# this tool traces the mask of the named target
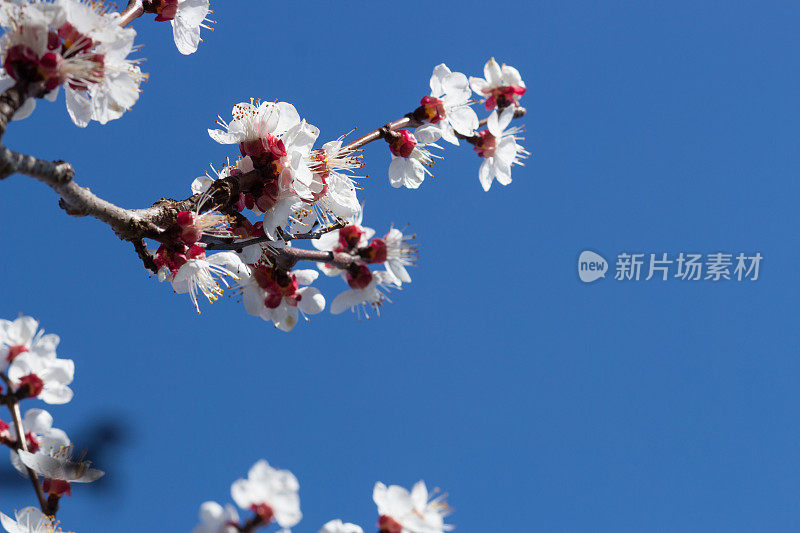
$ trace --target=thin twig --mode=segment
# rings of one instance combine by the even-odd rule
[[[408,127],[417,127],[422,124],[409,115],[402,118],[388,123],[381,127],[376,129],[348,144],[341,148],[341,152],[353,151],[377,140],[384,138],[388,132],[394,131]]]
[[[206,250],[232,250],[241,252],[246,247],[264,242],[277,242],[265,235],[245,240],[235,241],[231,238],[221,238],[212,236],[204,235],[201,240],[205,245]],[[326,226],[317,230],[304,233],[279,233],[283,238],[282,242],[293,240],[310,240],[317,239],[330,232],[345,227],[348,223],[344,221],[340,220],[330,226]]]
[[[300,260],[305,260],[330,264],[338,268],[345,269],[360,258],[346,253],[341,252],[309,250],[287,246],[280,250],[278,259],[282,268],[289,270]]]
[[[28,452],[27,440],[23,429],[18,400],[11,393],[11,382],[4,372],[0,372],[0,377],[6,383],[9,392],[6,396],[6,405],[11,414],[17,436],[17,441],[18,445],[23,451]],[[48,504],[42,488],[37,474],[30,468],[25,466],[26,470],[35,490],[42,512],[47,514],[48,510]]]
[[[144,6],[142,0],[129,0],[128,4],[124,10],[120,12],[120,19],[119,23],[122,28],[127,25],[137,18],[144,14]]]

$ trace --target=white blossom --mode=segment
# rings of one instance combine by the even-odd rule
[[[193,533],[235,533],[240,530],[233,524],[239,523],[239,516],[234,506],[228,504],[224,508],[216,502],[209,501],[202,504],[200,508],[199,515],[200,523],[193,529]]]
[[[222,252],[208,256],[203,254],[187,260],[174,274],[162,271],[162,276],[171,281],[172,286],[176,293],[188,293],[193,304],[199,314],[198,292],[207,298],[212,304],[223,292],[220,281],[227,287],[230,287],[225,277],[230,277],[236,280],[240,280],[240,275],[246,267],[237,254],[230,252]]]
[[[280,470],[272,467],[263,459],[255,463],[249,471],[247,479],[239,479],[232,484],[231,491],[232,498],[240,508],[247,510],[256,510],[262,518],[273,517],[280,527],[287,529],[296,525],[302,517],[298,492],[299,484],[295,476],[287,470]]]
[[[15,392],[25,389],[27,397],[36,397],[49,404],[63,404],[69,402],[74,395],[68,385],[72,382],[74,375],[74,361],[67,359],[58,359],[53,352],[44,357],[32,352],[23,352],[12,361],[7,370],[7,376],[11,381]]]
[[[224,131],[219,129],[209,129],[208,132],[212,139],[221,144],[235,144],[265,138],[269,134],[278,136],[285,132],[293,125],[301,121],[293,105],[283,102],[261,102],[256,105],[254,101],[236,104],[232,110],[232,121],[228,123],[218,116],[217,123],[224,128]]]
[[[386,528],[393,533],[442,533],[453,529],[452,525],[444,524],[444,517],[449,514],[450,509],[442,496],[429,500],[429,494],[424,481],[418,481],[410,491],[397,485],[387,486],[380,482],[376,483],[373,493],[373,499],[377,506],[381,521],[388,522],[394,527]],[[403,528],[398,532],[395,523]]]
[[[353,216],[359,211],[360,207],[356,192],[357,186],[356,177],[352,174],[355,170],[364,167],[360,156],[351,149],[342,146],[343,136],[338,139],[326,143],[319,149],[312,150],[307,164],[314,174],[312,186],[317,191],[313,193],[312,198],[319,207],[322,214],[329,212],[339,218],[348,218]]]
[[[514,116],[515,108],[511,106],[507,106],[498,117],[497,109],[493,111],[487,122],[487,130],[480,131],[480,137],[474,148],[480,157],[484,158],[479,170],[479,180],[484,190],[488,192],[495,178],[502,185],[508,185],[511,181],[511,166],[516,165],[522,165],[522,160],[530,155],[517,141],[521,139],[517,134],[522,130],[517,127],[507,128]]]
[[[42,446],[37,452],[33,453],[22,450],[17,451],[19,457],[23,464],[38,474],[48,479],[63,481],[70,483],[86,483],[95,481],[104,475],[103,471],[91,467],[91,462],[73,458],[74,448],[72,444],[58,446],[54,445]]]
[[[213,23],[207,18],[210,12],[210,4],[209,0],[178,0],[177,11],[173,19],[170,21],[173,29],[173,35],[176,46],[181,54],[189,55],[197,51],[199,44],[201,40],[200,35],[201,28],[212,29],[207,23]]]
[[[6,30],[0,42],[0,56],[5,66],[12,65],[12,71],[3,73],[1,84],[9,87],[9,77],[30,76],[30,72],[36,72],[37,79],[28,79],[29,82],[43,82],[49,98],[54,99],[59,85],[65,85],[67,110],[76,126],[85,127],[91,119],[103,123],[118,118],[138,100],[140,83],[145,77],[137,66],[138,62],[127,57],[133,50],[135,30],[119,26],[117,13],[106,12],[100,3],[77,0],[56,0],[48,3],[42,0],[28,3],[14,4],[4,3],[2,7],[7,12],[0,20]],[[33,109],[27,102],[25,110],[14,117],[19,118]]]
[[[386,269],[394,278],[394,283],[399,286],[403,283],[411,283],[411,278],[406,267],[415,265],[416,259],[416,248],[408,242],[415,237],[412,235],[405,235],[399,230],[392,227],[383,239],[386,245],[387,252]]]
[[[463,73],[452,71],[443,63],[434,68],[430,81],[431,93],[431,99],[423,99],[423,108],[431,110],[432,121],[440,128],[442,139],[455,145],[460,144],[456,133],[469,137],[472,136],[480,124],[476,112],[469,106],[471,94],[469,81]],[[441,102],[443,117],[436,109]]]
[[[433,124],[426,124],[416,129],[413,135],[405,130],[398,131],[404,138],[400,150],[395,150],[391,143],[390,147],[392,160],[390,164],[388,172],[391,185],[396,188],[403,187],[414,189],[419,188],[426,176],[432,176],[432,173],[427,169],[433,166],[435,157],[441,159],[441,156],[432,154],[429,148],[443,148],[435,143],[441,136],[441,129]],[[412,147],[409,151],[408,146]]]
[[[484,66],[484,78],[470,77],[470,84],[473,91],[486,98],[484,102],[487,110],[491,110],[496,107],[517,106],[519,99],[526,91],[526,86],[516,68],[503,64],[502,68],[492,57]]]
[[[0,319],[0,371],[4,371],[16,357],[23,353],[29,353],[44,358],[55,358],[56,347],[60,341],[59,336],[54,334],[44,334],[44,330],[38,330],[39,322],[31,316],[21,316],[13,321]]]
[[[47,411],[42,409],[33,408],[27,410],[21,420],[23,433],[26,437],[29,448],[33,448],[38,449],[41,445],[41,439],[66,438],[66,434],[61,430],[52,427],[53,421],[53,417]],[[11,423],[5,430],[0,431],[0,439],[4,438],[10,441],[15,442],[18,438],[15,424]]]
[[[330,310],[332,314],[339,314],[348,309],[354,309],[359,315],[363,311],[366,317],[369,318],[368,307],[373,309],[379,316],[380,312],[380,307],[384,301],[388,301],[386,294],[391,286],[395,285],[394,280],[394,275],[388,272],[376,271],[378,272],[371,272],[371,277],[369,283],[362,288],[352,288],[339,294],[331,303]]]
[[[350,523],[343,523],[341,519],[336,519],[330,521],[323,525],[323,526],[318,533],[363,533],[363,529],[358,525]]]
[[[252,265],[243,274],[242,286],[244,307],[249,314],[260,317],[266,321],[272,321],[277,328],[283,331],[291,331],[297,323],[300,314],[311,315],[321,312],[325,306],[325,299],[318,289],[309,286],[318,276],[318,272],[310,269],[295,270],[288,272],[261,265]]]
[[[62,530],[56,524],[53,519],[47,516],[39,509],[35,507],[27,507],[15,512],[15,518],[12,518],[0,512],[0,522],[7,533],[60,533]]]

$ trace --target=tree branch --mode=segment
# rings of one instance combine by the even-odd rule
[[[74,171],[69,163],[62,161],[48,161],[13,151],[0,144],[0,181],[16,172],[35,178],[52,188],[60,197],[59,205],[71,216],[91,216],[110,226],[117,236],[134,244],[134,248],[148,270],[156,271],[152,258],[144,245],[143,239],[151,239],[162,242],[164,235],[175,222],[178,212],[196,210],[202,195],[206,200],[198,211],[204,212],[217,207],[222,213],[234,210],[241,191],[249,189],[262,178],[256,170],[215,180],[208,191],[179,201],[163,198],[147,209],[124,209],[93,194],[90,189],[79,186],[73,179]],[[346,268],[355,259],[347,254],[327,255],[330,253],[286,247],[276,256],[282,265],[292,267],[299,259],[323,262]],[[28,87],[18,83],[0,95],[0,136],[16,111],[24,102],[26,95],[39,94],[43,89],[37,85]],[[344,146],[342,150],[351,152],[379,139],[389,139],[393,132],[406,127],[417,127],[422,125],[413,112],[400,119],[388,123]],[[268,238],[257,238],[237,243],[218,240],[208,243],[208,250],[238,250],[246,246],[268,241]],[[131,0],[123,13],[121,23],[128,23],[147,9],[149,0]],[[305,234],[287,235],[291,239],[312,239],[321,237],[321,232],[309,232]],[[526,109],[519,107],[514,117],[524,116]],[[478,138],[459,136],[469,141]],[[481,120],[480,125],[485,125],[487,120]]]

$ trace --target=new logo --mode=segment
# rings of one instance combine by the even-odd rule
[[[581,281],[587,283],[592,282],[604,277],[608,269],[608,264],[604,258],[598,254],[594,252],[586,250],[581,253],[578,260],[578,274]]]

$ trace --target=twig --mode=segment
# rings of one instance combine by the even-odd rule
[[[252,238],[247,240],[235,241],[231,238],[222,238],[205,235],[201,240],[205,245],[206,250],[231,250],[240,252],[246,247],[264,242],[276,242],[266,235]],[[348,223],[340,220],[333,224],[317,230],[304,233],[299,233],[295,234],[289,233],[281,233],[285,241],[293,240],[312,239],[317,239],[330,232],[345,227]]]
[[[360,258],[346,253],[341,252],[310,250],[303,249],[287,246],[280,250],[280,254],[277,258],[280,267],[290,271],[298,261],[305,260],[319,262],[333,265],[338,268],[345,269]]]
[[[387,136],[387,133],[408,127],[417,127],[423,124],[416,120],[409,114],[402,118],[388,123],[381,127],[376,129],[341,148],[341,152],[353,151],[362,147],[370,143],[383,138]]]
[[[153,257],[148,250],[143,239],[140,239],[132,241],[134,248],[139,258],[142,260],[144,267],[154,273],[158,273],[158,268],[155,263]]]
[[[11,393],[11,382],[4,372],[0,372],[0,377],[7,385],[9,394],[6,395],[6,405],[11,414],[17,436],[17,441],[18,445],[23,451],[28,452],[27,440],[23,429],[18,400]],[[26,470],[35,490],[42,512],[48,514],[48,506],[47,501],[37,475],[31,468],[25,466]]]
[[[137,18],[143,15],[145,11],[142,0],[129,0],[128,4],[124,10],[120,12],[120,19],[119,24],[122,28],[127,25]]]

